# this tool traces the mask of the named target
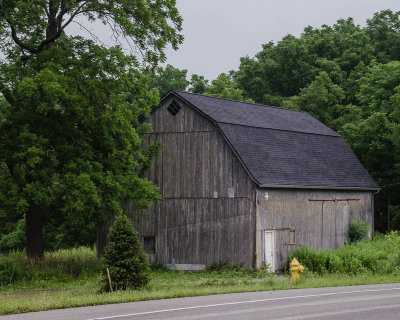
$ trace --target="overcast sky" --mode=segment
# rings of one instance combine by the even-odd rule
[[[394,11],[400,11],[400,0],[394,0],[256,0],[177,0],[177,6],[184,20],[183,26],[184,42],[177,51],[167,49],[167,63],[179,68],[188,70],[188,75],[194,73],[202,75],[211,80],[221,73],[238,68],[242,56],[252,56],[261,50],[261,45],[270,41],[276,42],[289,33],[298,37],[306,26],[319,27],[324,24],[331,25],[341,18],[353,17],[356,24],[365,25],[366,19],[371,18],[374,13],[386,9]]]

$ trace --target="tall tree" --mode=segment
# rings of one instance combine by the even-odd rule
[[[243,95],[243,91],[237,88],[231,74],[222,73],[214,80],[212,80],[211,85],[206,88],[204,94],[213,96],[218,97],[230,99],[243,101],[250,102],[255,102],[250,99],[246,99]]]
[[[400,12],[393,12],[390,10],[384,10],[374,14],[372,18],[367,21],[367,33],[374,44],[375,54],[379,62],[384,63],[394,60],[400,60]]]
[[[205,92],[206,92],[208,85],[208,80],[203,77],[205,76],[200,76],[196,74],[192,74],[191,78],[190,83],[189,91],[193,93],[197,93],[202,94]]]
[[[156,67],[155,70],[149,70],[150,86],[151,88],[155,88],[158,90],[161,97],[165,94],[170,90],[176,90],[185,91],[188,85],[189,85],[189,81],[186,79],[187,75],[187,70],[185,69],[181,70],[172,66],[172,65],[168,64],[167,66],[163,67]]]
[[[235,74],[235,79],[238,84],[238,88],[243,90],[246,96],[259,103],[264,103],[264,96],[277,95],[288,97],[299,93],[300,88],[307,86],[314,79],[315,73],[313,64],[315,57],[309,53],[304,41],[291,35],[288,35],[275,45],[273,42],[263,45],[263,50],[256,54],[255,59],[247,57],[241,59],[241,63],[239,69]]]
[[[334,84],[330,79],[327,73],[323,70],[309,86],[300,90],[300,94],[287,99],[283,102],[283,106],[290,109],[295,109],[304,111],[311,115],[332,128],[337,130],[341,126],[337,124],[348,110],[342,105],[344,98],[344,91],[339,86]]]
[[[357,97],[366,117],[370,116],[373,112],[382,112],[389,115],[398,108],[397,99],[393,100],[392,96],[396,94],[396,89],[400,83],[400,61],[393,61],[386,64],[375,64],[371,65],[358,82],[359,86],[359,92],[357,93]]]
[[[139,71],[140,61],[152,64],[165,60],[164,49],[169,42],[175,49],[184,38],[179,34],[182,21],[173,0],[146,1],[142,0],[89,1],[85,0],[1,0],[0,5],[0,49],[4,57],[0,64],[0,91],[8,102],[3,113],[5,118],[0,124],[0,137],[1,195],[8,200],[0,205],[9,214],[26,216],[27,254],[31,259],[40,259],[43,254],[43,222],[56,216],[62,216],[65,223],[75,229],[85,226],[89,222],[102,223],[106,217],[120,212],[119,200],[132,200],[137,209],[147,209],[153,200],[159,199],[157,188],[141,176],[138,167],[145,168],[149,163],[149,158],[155,151],[155,145],[144,151],[140,134],[148,131],[149,127],[137,119],[149,114],[151,105],[157,103],[158,93],[147,90],[146,82]],[[120,47],[106,47],[81,37],[68,36],[64,31],[77,19],[81,22],[98,20],[110,26],[115,37],[122,36],[141,53],[140,57],[124,54]]]
[[[243,90],[245,95],[253,99],[257,102],[280,101],[279,97],[288,97],[299,94],[301,88],[308,86],[322,70],[327,72],[330,78],[335,84],[340,85],[345,92],[345,104],[357,104],[356,94],[355,77],[361,73],[353,72],[362,65],[368,66],[374,61],[385,63],[394,60],[399,60],[400,28],[399,12],[395,13],[389,10],[385,10],[375,14],[373,18],[367,21],[367,27],[356,26],[352,18],[340,19],[333,26],[323,25],[319,28],[306,27],[300,37],[288,35],[275,44],[271,42],[263,45],[261,51],[256,54],[254,58],[246,57],[241,58],[239,69],[234,73],[239,89]]]

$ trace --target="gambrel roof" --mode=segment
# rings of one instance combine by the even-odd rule
[[[162,98],[163,100],[172,95],[188,104],[214,123],[220,130],[254,181],[261,187],[325,188],[356,189],[375,189],[379,188],[340,135],[305,112],[231,100],[178,91],[171,91]]]

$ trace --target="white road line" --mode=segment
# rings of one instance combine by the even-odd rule
[[[197,306],[177,308],[160,310],[128,314],[118,315],[103,317],[87,319],[88,320],[100,320],[120,318],[135,316],[144,315],[163,313],[177,311],[189,310],[196,309],[216,307],[220,306],[235,305],[244,304],[257,303],[271,301],[286,300],[315,297],[330,296],[346,294],[362,293],[387,291],[400,290],[400,286],[399,288],[375,289],[354,291],[350,291],[331,293],[320,294],[308,295],[294,296],[288,297],[272,298],[256,300],[243,301],[214,304]]]

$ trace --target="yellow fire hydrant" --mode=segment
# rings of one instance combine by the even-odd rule
[[[290,264],[290,270],[292,275],[291,282],[293,282],[293,283],[300,279],[300,273],[304,271],[304,267],[301,265],[299,263],[296,258],[293,258],[292,262]]]

